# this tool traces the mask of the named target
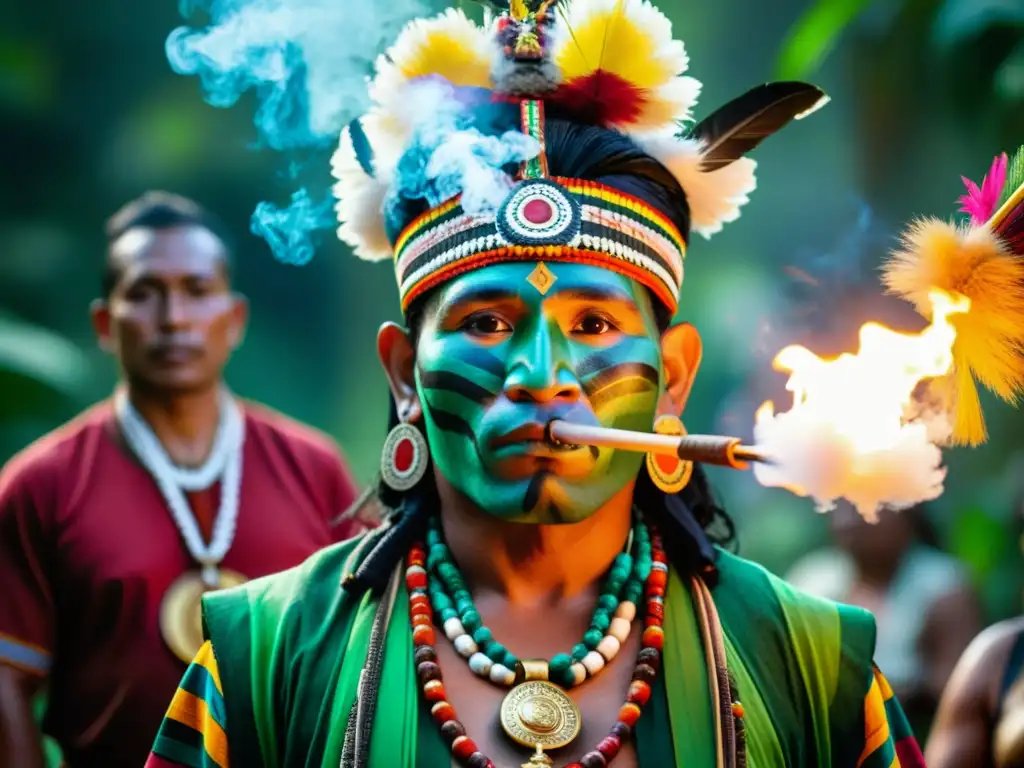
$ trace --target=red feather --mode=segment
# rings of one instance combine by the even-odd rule
[[[546,100],[556,104],[581,122],[608,127],[629,122],[637,118],[645,102],[645,93],[618,75],[599,70],[570,83],[561,85],[555,93]]]

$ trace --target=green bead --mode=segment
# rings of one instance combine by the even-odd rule
[[[471,600],[463,599],[459,599],[455,601],[455,607],[459,614],[464,614],[474,609],[474,605]]]
[[[438,612],[454,607],[452,601],[445,593],[438,590],[433,590],[430,594],[431,603],[434,610]]]
[[[590,649],[585,644],[581,643],[574,646],[571,653],[572,660],[576,662],[582,661],[582,660],[588,653]]]
[[[453,581],[458,578],[458,572],[453,563],[448,562],[440,563],[437,569],[438,575],[447,583],[451,586]]]
[[[614,577],[610,576],[606,582],[604,591],[608,594],[617,596],[621,594],[623,587],[627,580],[627,577],[616,574]]]
[[[515,670],[519,660],[514,654],[507,650],[503,659],[500,663],[501,663],[507,668],[514,671]]]
[[[457,602],[463,600],[472,601],[471,593],[467,589],[461,588],[452,592],[452,599]]]
[[[447,621],[454,618],[459,618],[455,610],[451,608],[447,608],[440,611],[440,618],[442,624]]]
[[[568,670],[572,662],[572,658],[567,654],[561,653],[556,655],[549,661],[549,672],[551,675],[560,674]]]
[[[491,631],[489,628],[481,626],[473,632],[472,636],[474,641],[481,646],[488,644],[494,639]]]
[[[649,576],[652,568],[652,560],[638,561],[635,571],[635,575],[641,582],[645,582]]]
[[[594,629],[590,629],[585,634],[583,640],[584,645],[586,646],[588,650],[595,650],[603,637],[603,633],[601,631]]]
[[[623,570],[628,573],[631,569],[633,564],[633,559],[631,555],[627,553],[621,553],[615,557],[612,568],[614,570]]]
[[[636,581],[632,581],[627,585],[623,594],[624,600],[639,606],[643,593],[643,586],[642,582]]]
[[[472,633],[481,627],[481,618],[479,614],[476,610],[471,610],[461,615],[461,620],[465,629],[469,632]]]
[[[427,567],[431,570],[436,570],[441,563],[450,562],[450,556],[447,547],[442,544],[438,544],[431,547],[427,558]]]
[[[485,652],[488,657],[496,663],[502,663],[507,650],[503,645],[497,642],[492,642]]]
[[[564,688],[571,688],[575,683],[575,676],[571,669],[567,667],[563,670],[556,672],[552,671],[550,675],[552,682]]]
[[[443,542],[441,535],[440,530],[432,526],[428,528],[426,539],[427,546],[431,548],[438,544],[442,544]]]
[[[606,594],[601,596],[598,602],[598,609],[610,612],[614,611],[617,607],[620,601],[616,595]]]
[[[610,617],[609,613],[601,610],[595,612],[591,622],[592,629],[600,632],[602,637],[607,631],[610,625]]]

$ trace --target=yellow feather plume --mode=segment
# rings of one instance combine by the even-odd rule
[[[522,21],[526,19],[529,13],[525,0],[511,0],[509,6],[509,14],[512,19],[516,21]]]
[[[554,60],[561,72],[564,83],[570,84],[601,71],[618,77],[643,94],[640,113],[618,128],[633,132],[652,132],[688,118],[700,92],[701,84],[694,78],[682,76],[690,63],[682,42],[673,39],[670,20],[646,0],[576,0],[569,5],[564,20],[568,30],[555,47]]]
[[[890,292],[910,301],[923,316],[930,318],[932,308],[927,293],[934,288],[968,297],[971,303],[969,312],[950,317],[958,333],[953,347],[954,371],[945,381],[939,382],[934,390],[946,399],[954,414],[952,443],[963,445],[979,445],[988,438],[976,383],[980,382],[1005,401],[1014,403],[1024,390],[1024,261],[1010,252],[1000,239],[987,227],[964,228],[934,219],[926,219],[914,223],[903,238],[902,249],[891,254],[883,269],[883,281]]]

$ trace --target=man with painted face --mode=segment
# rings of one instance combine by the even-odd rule
[[[756,566],[713,546],[704,530],[719,516],[699,467],[618,450],[561,444],[547,438],[551,420],[676,434],[701,354],[701,339],[691,325],[673,325],[690,231],[710,234],[735,217],[753,184],[753,163],[741,156],[767,135],[819,103],[822,92],[798,82],[763,86],[734,101],[682,137],[675,122],[687,118],[700,84],[682,75],[687,59],[661,14],[640,0],[564,4],[515,2],[495,24],[503,55],[492,54],[492,34],[455,11],[411,23],[378,66],[371,112],[344,132],[334,160],[342,238],[362,257],[393,260],[405,322],[382,327],[377,345],[393,398],[377,498],[390,524],[360,540],[326,550],[294,570],[204,599],[205,643],[171,703],[147,766],[368,766],[375,768],[594,766],[923,766],[892,690],[872,663],[875,627],[869,613],[800,594]]]
[[[221,372],[245,330],[246,302],[231,289],[227,248],[206,213],[187,199],[151,192],[112,217],[102,296],[93,305],[92,318],[101,346],[117,358],[122,376],[114,395],[19,453],[0,474],[0,765],[24,768],[40,766],[40,737],[28,706],[33,694],[44,686],[48,695],[43,730],[60,745],[67,766],[138,767],[145,759],[175,686],[202,642],[198,597],[204,590],[292,567],[322,547],[358,532],[352,520],[337,521],[355,498],[352,478],[330,439],[264,408],[240,401],[226,390]]]

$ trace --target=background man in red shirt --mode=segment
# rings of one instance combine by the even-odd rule
[[[239,401],[224,385],[221,371],[244,336],[248,304],[231,289],[227,247],[209,216],[193,202],[163,193],[149,193],[118,212],[108,223],[109,246],[102,296],[91,310],[100,345],[118,360],[122,380],[113,396],[26,448],[0,472],[0,766],[42,766],[39,734],[31,714],[31,699],[45,683],[49,702],[43,729],[61,745],[67,766],[139,767],[145,760],[167,703],[201,639],[198,597],[205,590],[289,568],[327,544],[354,535],[367,523],[344,514],[355,499],[355,487],[337,447],[328,437],[262,407]]]

